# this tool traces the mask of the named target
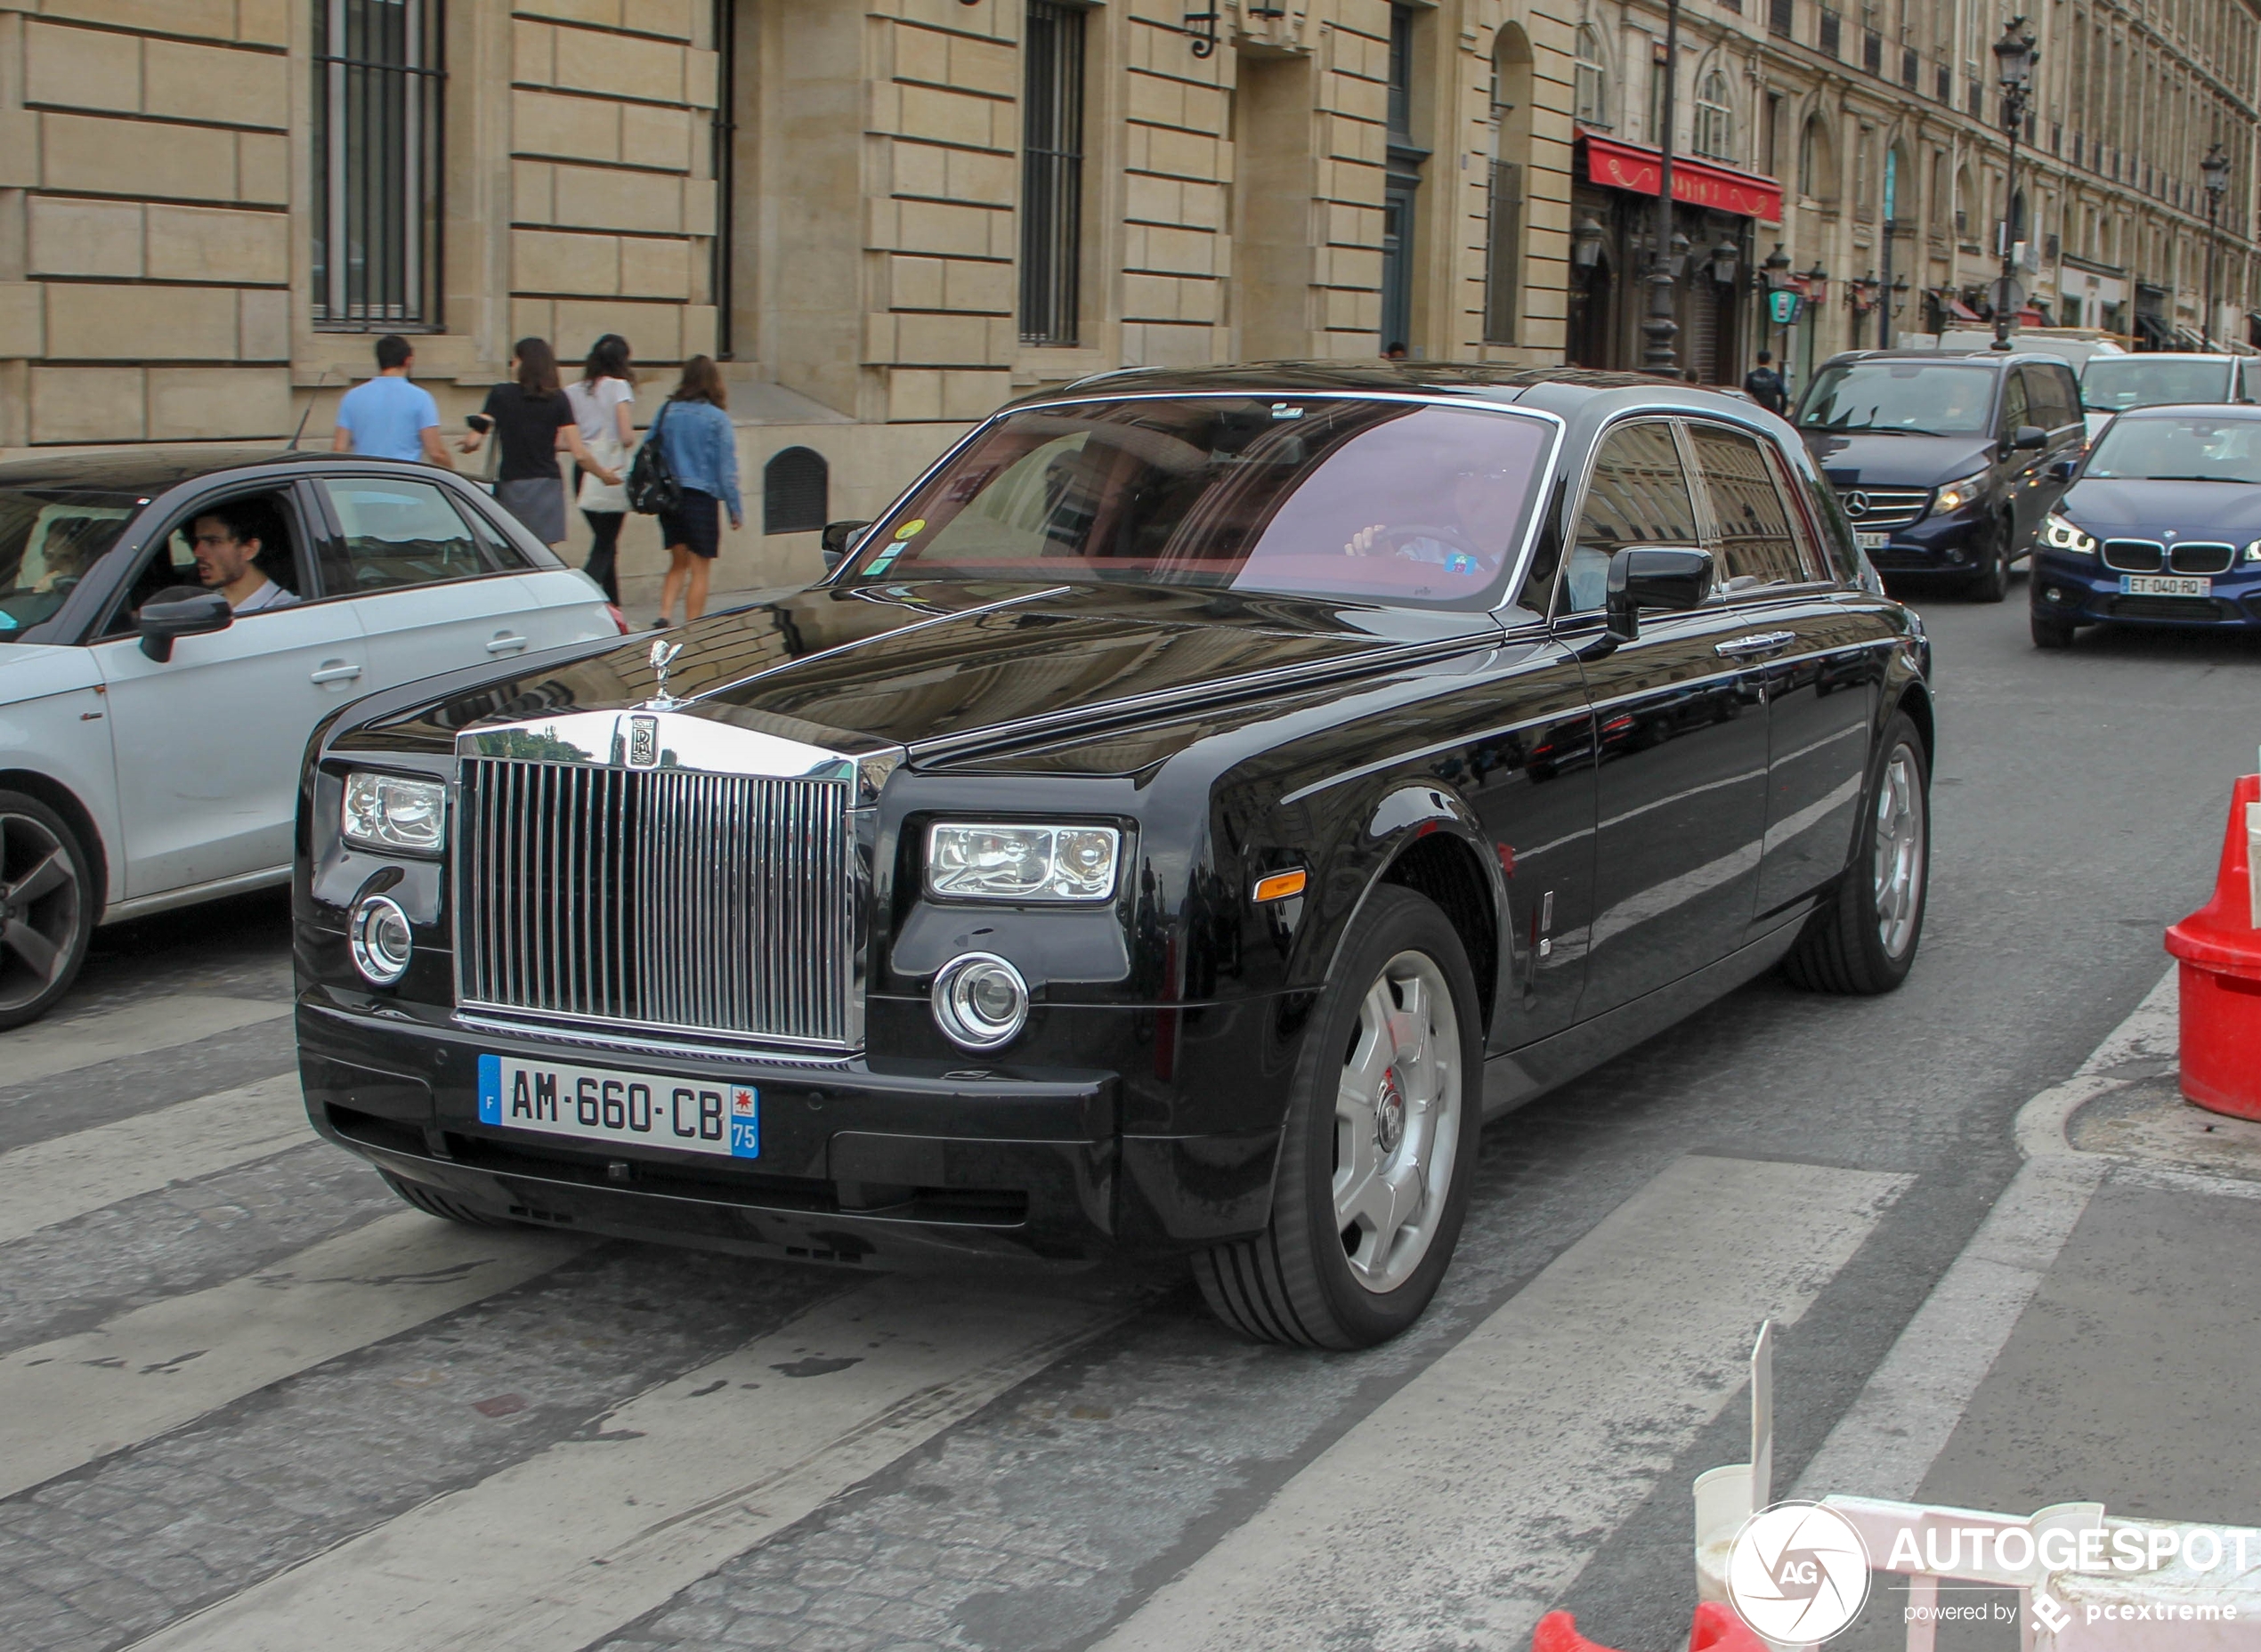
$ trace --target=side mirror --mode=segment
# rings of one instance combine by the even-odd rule
[[[1638,613],[1643,608],[1686,611],[1701,606],[1711,591],[1714,564],[1710,552],[1696,547],[1627,547],[1613,554],[1608,571],[1605,602],[1609,633],[1622,641],[1633,641],[1639,634]]]
[[[821,544],[825,570],[828,574],[835,571],[855,547],[862,530],[870,527],[869,520],[845,520],[827,523],[822,531]]]
[[[2071,482],[2077,470],[2079,461],[2074,459],[2061,459],[2048,466],[2047,474],[2051,480],[2061,482]]]
[[[137,618],[142,652],[160,664],[171,660],[174,642],[179,637],[215,633],[230,628],[233,612],[224,594],[217,591],[197,590],[191,594],[165,593],[141,606]]]
[[[2045,449],[2048,443],[2048,433],[2040,427],[2027,425],[2017,427],[2010,441],[2012,450],[2027,451]]]

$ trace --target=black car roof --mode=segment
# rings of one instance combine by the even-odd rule
[[[1845,363],[1876,360],[1929,362],[1990,367],[2031,363],[2049,364],[2071,367],[2064,358],[2043,352],[2022,351],[1998,352],[1990,347],[1973,351],[1897,348],[1860,350],[1839,352],[1822,363],[1824,367]]]
[[[1174,395],[1335,393],[1339,395],[1462,395],[1491,402],[1532,402],[1560,415],[1603,395],[1638,390],[1643,399],[1714,415],[1727,401],[1746,415],[1755,403],[1714,385],[1693,385],[1649,373],[1618,373],[1578,366],[1488,366],[1481,361],[1238,361],[1231,366],[1140,366],[1093,375],[1049,391],[1033,391],[1005,406],[1104,398],[1107,395]]]
[[[289,449],[279,444],[265,446],[142,446],[20,459],[0,464],[0,487],[43,488],[152,497],[185,481],[232,470],[334,459],[341,456],[313,449]],[[357,465],[374,462],[356,458]]]

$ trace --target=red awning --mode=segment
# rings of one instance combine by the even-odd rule
[[[1673,198],[1771,223],[1781,222],[1782,187],[1774,179],[1675,155],[1673,166]],[[1588,134],[1582,135],[1588,181],[1600,185],[1651,196],[1660,193],[1661,151]]]
[[[1952,319],[1964,321],[1975,322],[1980,321],[1984,318],[1957,297],[1950,296],[1948,300],[1948,312]]]

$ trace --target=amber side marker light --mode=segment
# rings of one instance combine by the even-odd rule
[[[1302,868],[1271,875],[1258,881],[1254,890],[1254,900],[1260,903],[1284,899],[1301,894],[1306,887],[1307,873]]]

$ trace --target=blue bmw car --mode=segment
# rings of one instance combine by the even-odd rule
[[[2036,541],[2031,585],[2031,636],[2036,647],[2070,646],[2078,628],[2096,623],[2212,628],[2261,628],[2261,406],[2181,405],[2132,409],[2113,418],[2077,467],[2068,467],[2072,483],[2042,521]]]

